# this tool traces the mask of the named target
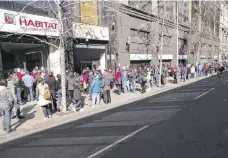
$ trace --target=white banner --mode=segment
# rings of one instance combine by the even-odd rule
[[[33,15],[31,14],[19,13],[12,11],[0,9],[0,31],[2,32],[6,32],[18,34],[27,34],[36,35],[55,36],[59,36],[58,23],[57,19],[41,16]]]

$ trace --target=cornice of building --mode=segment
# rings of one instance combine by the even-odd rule
[[[127,5],[121,4],[120,7],[120,12],[127,14],[134,17],[142,19],[146,21],[155,22],[159,19],[161,24],[162,21],[162,18],[157,15],[145,12],[141,10],[131,7]],[[176,28],[176,23],[170,20],[165,19],[165,25],[173,28]],[[189,31],[190,27],[190,25],[179,24],[179,29],[183,31]]]

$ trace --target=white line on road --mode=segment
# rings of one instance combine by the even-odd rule
[[[100,150],[92,154],[85,158],[93,158],[104,152],[109,149],[122,142],[135,135],[145,129],[149,127],[149,125],[145,125],[147,126],[144,126],[141,128],[133,132],[117,141],[112,144],[111,144]]]
[[[187,106],[185,105],[178,105],[176,106],[156,106],[146,107],[142,107],[130,108],[130,110],[139,110],[150,109],[154,109],[167,108],[181,108]]]
[[[203,96],[210,92],[211,91],[215,89],[216,88],[211,88],[211,89],[204,93],[196,97],[194,100],[198,99]]]
[[[228,80],[226,80],[225,83],[228,82]]]
[[[204,91],[208,89],[184,89],[182,90],[177,90],[180,91],[184,92],[187,91],[185,92],[190,91]]]

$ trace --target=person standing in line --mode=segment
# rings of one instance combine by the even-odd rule
[[[35,67],[33,71],[32,70],[32,74],[31,74],[34,79],[35,81],[38,75],[39,75],[38,71],[38,67]]]
[[[191,75],[193,79],[195,76],[195,66],[193,64],[191,67]]]
[[[16,89],[16,93],[18,104],[20,105],[24,104],[22,102],[22,89],[24,86],[23,82],[20,80],[16,74],[14,74],[15,81],[14,84]]]
[[[75,82],[73,86],[74,89],[73,94],[73,98],[75,102],[75,103],[72,109],[74,111],[72,112],[77,112],[77,111],[81,112],[85,110],[83,109],[82,104],[82,96],[81,92],[82,92],[84,91],[80,81],[79,75],[77,78],[76,76]]]
[[[56,86],[57,96],[57,111],[60,112],[61,110],[60,109],[62,105],[62,97],[61,82],[61,76],[59,73],[57,76]]]
[[[159,73],[160,75],[158,66],[155,66],[154,71],[154,76],[155,82],[157,87],[159,87]]]
[[[183,68],[184,81],[185,83],[187,76],[187,67],[185,65]]]
[[[208,64],[206,63],[204,67],[206,76],[208,76],[208,72],[209,68]]]
[[[125,95],[128,91],[127,83],[128,79],[128,73],[125,66],[124,68],[123,66],[122,79],[122,84]]]
[[[104,103],[107,104],[111,103],[111,94],[110,96],[111,84],[112,77],[111,75],[108,71],[107,68],[104,72],[102,80],[102,84],[103,92],[104,98],[103,96],[104,100]]]
[[[86,93],[88,93],[88,88],[89,74],[89,68],[87,68],[83,70],[82,77],[82,81],[85,94]]]
[[[39,84],[37,86],[36,90],[36,94],[37,106],[42,107],[43,112],[44,114],[44,118],[45,120],[52,117],[51,109],[50,108],[51,101],[50,100],[46,100],[44,97],[46,89],[47,90],[49,90],[49,88],[47,84],[45,82],[43,78],[40,78],[39,80]]]
[[[96,105],[99,105],[100,103],[100,98],[101,88],[102,84],[101,79],[98,73],[97,72],[96,76],[92,82],[89,88],[90,88],[90,91],[92,95],[92,107]]]
[[[68,101],[68,105],[69,105],[73,102],[75,102],[73,100],[74,86],[73,86],[75,82],[75,77],[73,73],[74,72],[69,72],[69,73],[66,79],[67,85],[66,83],[67,87]],[[76,74],[76,77],[79,77],[79,74]]]
[[[19,80],[22,80],[22,78],[25,74],[24,70],[19,70],[21,71],[17,72],[17,77],[18,75]]]
[[[95,75],[93,71],[90,71],[89,73],[88,86],[89,88],[95,78]],[[89,90],[90,94],[90,100],[92,100],[92,95],[90,91]]]
[[[129,80],[130,90],[133,94],[135,91],[135,76],[134,69],[131,69],[129,72],[128,76]]]
[[[26,91],[28,95],[27,94],[28,97],[27,98],[28,102],[30,102],[34,100],[33,95],[33,85],[35,80],[34,79],[29,73],[30,72],[26,71],[24,76],[22,78],[22,82],[23,80],[26,90]]]
[[[117,94],[120,95],[121,93],[121,82],[122,74],[120,70],[121,69],[117,69],[117,71],[115,77],[115,83],[118,91]]]
[[[129,70],[128,65],[126,69],[127,75],[127,83],[126,81],[127,92],[130,92],[130,83],[129,78],[130,68]]]
[[[51,110],[54,109],[57,111],[58,109],[57,110],[56,95],[56,80],[54,76],[54,74],[55,73],[51,72],[50,71],[49,76],[48,75],[45,82],[47,83],[47,84],[51,93],[51,98],[52,106]]]
[[[176,76],[176,83],[179,84],[180,82],[180,69],[177,65],[175,72]]]
[[[3,113],[3,131],[7,131],[5,132],[10,133],[12,131],[11,126],[11,115],[14,99],[11,92],[10,91],[7,87],[8,85],[7,80],[1,79],[0,82],[0,109]]]
[[[153,88],[154,76],[154,70],[155,72],[154,67],[151,67],[150,72],[151,70],[150,75],[150,84],[151,88]]]
[[[10,91],[11,91],[14,101],[13,107],[12,111],[11,116],[12,119],[16,117],[18,119],[23,119],[24,117],[20,115],[20,105],[18,101],[17,102],[16,89],[15,83],[17,79],[17,76],[13,74],[14,75],[10,75],[8,78],[8,86],[7,86]]]

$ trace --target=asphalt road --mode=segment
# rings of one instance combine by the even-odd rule
[[[97,157],[102,158],[228,158],[228,72],[221,77],[211,77],[207,79],[154,96],[120,107],[98,114],[54,128],[28,136],[0,145],[0,157],[3,158],[89,158]]]

